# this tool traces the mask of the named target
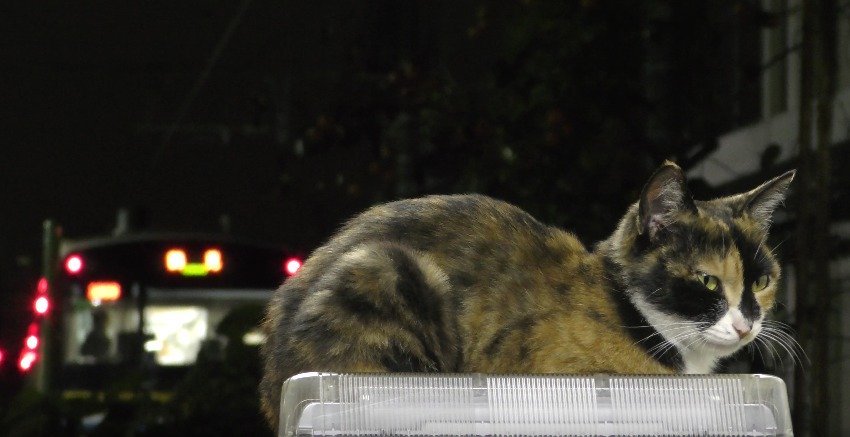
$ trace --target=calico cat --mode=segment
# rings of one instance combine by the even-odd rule
[[[374,372],[595,373],[651,374],[711,372],[719,359],[735,352],[759,335],[766,313],[773,307],[780,267],[765,242],[773,211],[782,201],[795,172],[788,172],[748,192],[709,201],[692,201],[680,168],[668,161],[650,177],[638,201],[628,209],[612,235],[589,252],[572,234],[543,224],[517,207],[480,195],[446,195],[399,201],[377,206],[354,218],[326,244],[315,251],[296,275],[288,279],[269,302],[264,328],[268,339],[262,350],[266,370],[260,387],[264,411],[273,427],[277,425],[281,384],[286,378],[303,371]]]

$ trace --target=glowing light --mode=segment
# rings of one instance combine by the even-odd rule
[[[145,351],[150,352],[158,352],[164,349],[164,344],[162,340],[152,339],[154,340],[149,340],[144,343],[144,347]]]
[[[204,254],[204,265],[207,271],[215,273],[222,271],[223,266],[222,253],[216,249],[208,249]]]
[[[1,365],[4,359],[4,353],[2,349],[0,349],[0,363]]]
[[[286,260],[284,264],[284,269],[288,276],[294,275],[301,267],[302,263],[300,259],[295,258],[291,258]]]
[[[265,342],[266,338],[265,334],[258,330],[252,330],[245,333],[242,338],[243,344],[250,346],[256,346],[261,344]]]
[[[67,273],[73,275],[77,274],[81,272],[84,266],[82,258],[78,255],[71,255],[66,259],[65,266]]]
[[[121,296],[121,292],[122,292],[120,283],[112,281],[114,282],[92,282],[87,285],[87,297],[90,301],[99,303],[105,301],[117,301]]]
[[[39,279],[37,286],[37,292],[40,294],[46,294],[48,291],[48,284],[49,286],[47,279],[43,277]]]
[[[187,262],[187,258],[186,254],[183,250],[177,249],[172,249],[167,251],[165,255],[165,264],[167,271],[172,272],[181,272],[186,266]]]
[[[37,354],[32,351],[27,351],[22,354],[19,361],[18,365],[21,371],[29,371],[32,367],[37,358]]]
[[[190,263],[186,264],[181,272],[183,276],[206,276],[208,272],[207,268],[204,264],[198,263]]]
[[[44,315],[49,311],[50,305],[49,299],[45,296],[38,296],[34,302],[34,308],[36,313],[40,315]]]
[[[26,347],[31,350],[34,350],[38,347],[39,341],[38,337],[35,335],[30,335],[26,338],[25,343]]]

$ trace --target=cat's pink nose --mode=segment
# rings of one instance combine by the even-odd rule
[[[739,339],[743,339],[751,330],[751,326],[749,324],[745,323],[733,323],[733,328],[738,335]]]

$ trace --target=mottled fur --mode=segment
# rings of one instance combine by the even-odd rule
[[[277,291],[269,306],[264,328],[269,339],[263,348],[265,372],[261,387],[264,410],[272,425],[276,427],[281,385],[286,378],[302,371],[375,372],[610,373],[646,374],[711,371],[717,358],[731,354],[753,338],[729,339],[732,324],[744,330],[748,323],[754,337],[765,314],[773,305],[779,266],[764,243],[771,212],[782,198],[793,174],[783,175],[746,194],[704,202],[691,201],[678,167],[667,162],[645,186],[641,199],[629,209],[612,235],[589,252],[572,234],[543,224],[515,206],[480,195],[434,196],[379,205],[354,218],[332,239],[314,252],[299,272]],[[695,277],[702,271],[716,276],[723,286],[711,292]],[[770,287],[755,294],[750,284],[763,273],[771,276]]]

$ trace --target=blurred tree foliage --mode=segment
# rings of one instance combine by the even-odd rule
[[[314,245],[326,236],[348,215],[377,202],[432,193],[482,192],[519,204],[544,221],[572,229],[588,243],[606,236],[627,205],[635,200],[648,174],[666,158],[686,158],[711,129],[709,108],[713,101],[682,104],[690,96],[705,96],[710,79],[678,74],[680,90],[651,96],[647,89],[648,47],[662,45],[666,61],[693,62],[693,51],[683,51],[674,34],[683,32],[677,16],[692,17],[692,34],[712,27],[712,17],[694,18],[699,10],[709,8],[705,2],[695,2],[689,9],[662,2],[599,2],[587,1],[510,3],[508,15],[496,4],[482,2],[462,44],[472,44],[481,37],[500,40],[494,61],[473,78],[458,78],[451,66],[412,50],[396,54],[389,72],[366,64],[352,80],[349,92],[328,112],[305,118],[291,155],[283,162],[283,196],[303,208],[299,212],[310,219],[301,228]],[[660,22],[649,21],[647,9],[661,4],[666,12]],[[691,125],[682,125],[683,112],[694,116]],[[711,38],[701,35],[700,45],[712,46]]]

